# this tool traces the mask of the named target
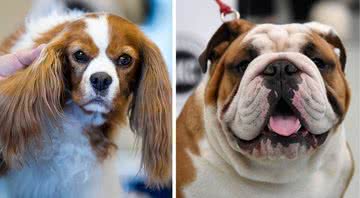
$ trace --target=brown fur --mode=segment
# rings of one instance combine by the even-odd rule
[[[136,92],[134,96],[134,100],[132,108],[130,111],[130,123],[133,130],[138,134],[142,136],[142,164],[150,179],[150,183],[157,185],[167,184],[171,176],[171,93],[171,89],[166,66],[159,50],[153,43],[146,39],[142,49],[142,56],[143,62],[140,81]]]
[[[99,127],[93,127],[89,128],[84,131],[88,136],[90,141],[90,143],[96,154],[97,158],[101,161],[105,160],[108,156],[112,155],[117,148],[117,147],[109,136],[108,132],[115,129],[111,129],[112,125],[110,124],[106,124]]]
[[[350,89],[348,84],[345,78],[345,71],[346,55],[345,50],[341,43],[339,45],[339,38],[335,39],[336,38],[329,39],[330,36],[322,35],[315,32],[312,36],[312,42],[316,48],[320,57],[321,57],[329,64],[333,66],[333,69],[330,71],[322,74],[328,94],[329,99],[336,113],[339,115],[340,119],[339,124],[342,122],[349,107],[350,101]],[[334,47],[340,48],[340,59],[334,52]],[[335,41],[335,43],[331,42]]]
[[[189,184],[196,179],[196,172],[188,152],[190,152],[195,155],[200,155],[200,149],[198,145],[199,141],[205,134],[203,120],[203,106],[196,101],[195,92],[189,99],[186,103],[182,111],[177,120],[176,131],[176,153],[177,151],[176,160],[177,164],[176,173],[176,197],[180,198],[184,197],[182,190],[185,186]]]
[[[234,86],[239,84],[241,78],[237,75],[233,73],[236,73],[230,68],[225,68],[228,64],[223,62],[226,62],[221,59],[224,53],[235,39],[242,39],[246,34],[250,30],[254,27],[254,24],[244,20],[236,20],[229,22],[225,23],[218,29],[210,40],[205,50],[198,59],[202,67],[206,67],[207,60],[211,60],[210,76],[208,84],[205,92],[205,104],[216,105],[216,102],[219,98],[222,102],[226,101],[229,95],[233,90]],[[241,48],[240,53],[230,53],[230,59],[239,60],[249,55],[245,51],[244,45],[240,45],[239,48]]]
[[[240,19],[239,20],[235,20],[222,24],[212,37],[209,42],[204,52],[200,55],[199,60],[199,62],[204,73],[206,72],[207,68],[207,62],[209,59],[213,65],[222,55],[230,44],[235,39],[240,35],[250,30],[254,25],[248,21]]]

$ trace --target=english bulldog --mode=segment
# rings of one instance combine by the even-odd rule
[[[283,25],[267,24],[256,25],[241,19],[224,23],[215,33],[198,60],[205,74],[203,80],[188,100],[177,120],[177,197],[204,197],[289,198],[338,198],[344,195],[353,173],[353,162],[351,152],[346,140],[343,121],[349,106],[350,92],[344,73],[346,58],[344,46],[334,30],[329,26],[315,22],[300,24],[287,24]]]

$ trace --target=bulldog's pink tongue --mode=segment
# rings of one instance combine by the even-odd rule
[[[271,130],[272,131],[280,135],[285,136],[289,136],[295,133],[300,129],[301,125],[299,119],[294,116],[285,116],[277,115],[275,116],[271,116],[270,119],[268,126]]]

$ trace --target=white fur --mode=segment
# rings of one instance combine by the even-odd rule
[[[40,197],[44,197],[90,198],[103,197],[104,193],[113,192],[120,193],[120,184],[115,167],[116,167],[116,159],[112,158],[103,164],[99,163],[92,149],[87,136],[84,132],[84,128],[92,123],[95,115],[90,115],[84,114],[82,110],[73,104],[69,104],[65,109],[64,119],[60,122],[64,130],[48,128],[44,135],[42,143],[44,147],[36,153],[28,156],[25,167],[19,170],[11,170],[6,177],[6,181],[9,187],[10,197],[35,198]],[[109,185],[104,185],[110,183],[103,181],[108,178],[115,184]],[[104,167],[113,167],[109,171]],[[104,173],[109,176],[111,171],[111,177],[105,177]],[[114,193],[112,195],[106,197],[114,197]]]
[[[85,19],[86,25],[86,31],[90,36],[95,44],[100,50],[100,51],[105,52],[105,51],[109,44],[109,30],[108,26],[107,15],[103,15],[98,18],[89,18]]]
[[[301,50],[301,49],[307,41],[307,37],[310,30],[306,25],[300,24],[295,23],[293,24],[278,25],[270,24],[264,24],[255,26],[252,30],[247,33],[244,39],[244,42],[251,42],[252,45],[257,48],[260,54],[271,52],[282,52],[286,51],[291,52],[297,52]]]
[[[109,58],[106,53],[106,50],[109,44],[109,26],[106,15],[104,15],[99,18],[89,18],[85,20],[86,24],[86,32],[88,33],[99,50],[98,56],[92,60],[83,74],[83,78],[81,83],[83,88],[85,91],[85,97],[89,98],[93,98],[96,94],[91,85],[90,78],[92,74],[99,72],[104,72],[111,76],[112,82],[108,90],[106,97],[106,101],[112,101],[116,95],[117,92],[119,92],[119,80],[115,65]],[[95,104],[91,104],[84,107],[88,110],[93,111],[107,113],[109,110],[100,105]]]
[[[45,17],[40,18],[36,20],[34,20],[28,19],[25,24],[25,34],[21,37],[19,41],[17,41],[15,45],[11,48],[11,52],[14,52],[23,49],[25,49],[33,47],[34,43],[33,41],[40,37],[42,33],[44,33],[48,31],[56,26],[69,21],[73,21],[82,17],[84,13],[79,11],[72,11],[65,14],[54,11],[52,13]]]

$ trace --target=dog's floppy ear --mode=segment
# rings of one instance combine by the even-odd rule
[[[344,71],[346,62],[346,53],[345,49],[341,40],[334,29],[331,27],[327,25],[316,22],[310,22],[304,24],[309,27],[311,30],[319,35],[330,44],[333,46],[335,51],[339,58],[342,68],[343,72]]]
[[[135,133],[142,137],[142,165],[149,179],[149,186],[159,186],[167,184],[170,180],[171,174],[171,119],[172,115],[171,104],[171,86],[165,63],[158,48],[150,41],[146,39],[142,47],[142,61],[141,76],[139,80],[137,89],[135,94],[130,116],[130,124]]]
[[[255,25],[245,20],[239,19],[237,20],[233,20],[222,24],[218,30],[217,30],[208,43],[208,44],[204,52],[200,55],[199,60],[200,65],[204,74],[207,70],[207,63],[209,59],[213,64],[218,58],[220,58],[230,44],[235,39],[240,35],[250,30],[250,29]]]
[[[49,46],[44,48],[39,58],[27,68],[5,79],[0,81],[0,145],[2,157],[6,164],[13,166],[21,165],[23,153],[28,152],[28,146],[36,146],[40,143],[38,140],[41,135],[41,127],[49,124],[61,114],[61,102],[64,88],[63,79],[63,70],[60,57],[61,55],[60,49],[55,46]]]

